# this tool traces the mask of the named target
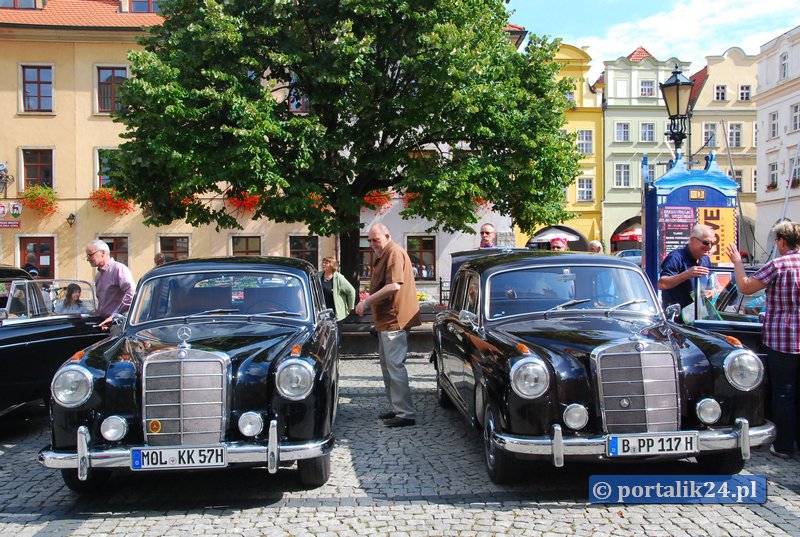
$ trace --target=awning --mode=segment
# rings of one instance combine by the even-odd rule
[[[612,242],[631,241],[641,242],[641,228],[633,228],[625,231],[617,235],[612,236],[611,240]]]
[[[552,239],[559,238],[569,241],[574,241],[579,240],[579,237],[573,234],[557,229],[550,228],[538,234],[531,239],[531,242],[536,242],[549,243]]]

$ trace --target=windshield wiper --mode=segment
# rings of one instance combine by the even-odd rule
[[[220,314],[224,314],[239,313],[239,309],[226,309],[221,308],[208,310],[184,316],[188,318],[191,317],[206,315]]]
[[[559,310],[590,301],[590,299],[575,299],[568,301],[553,307],[549,309],[544,312],[544,318],[547,319],[548,314],[555,311]]]
[[[622,303],[612,307],[606,310],[605,314],[607,318],[611,312],[621,308],[629,306],[635,304],[645,303],[647,301],[643,299],[634,299]]]
[[[282,316],[301,317],[305,315],[297,312],[283,311],[273,311],[271,312],[263,312],[256,314],[252,315],[253,317],[266,316]]]

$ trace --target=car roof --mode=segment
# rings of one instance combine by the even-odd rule
[[[617,266],[625,268],[639,267],[632,262],[619,257],[602,254],[592,254],[584,252],[562,252],[523,250],[506,253],[498,253],[481,257],[475,257],[463,264],[462,268],[472,270],[481,273],[493,272],[500,269],[558,265],[565,266],[590,265],[606,265]]]
[[[31,275],[25,270],[15,266],[9,265],[0,265],[0,278],[7,279],[33,279]]]
[[[238,271],[274,269],[291,269],[302,272],[310,276],[317,272],[316,268],[309,262],[296,258],[272,256],[230,256],[222,257],[192,258],[170,262],[153,268],[146,274],[147,278],[162,276],[170,274],[184,273],[188,270],[200,272],[225,270]]]

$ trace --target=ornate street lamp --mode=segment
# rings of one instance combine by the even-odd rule
[[[670,120],[669,128],[666,134],[673,142],[677,153],[680,148],[682,142],[686,137],[686,123],[688,116],[689,101],[694,83],[685,77],[677,64],[676,64],[671,76],[663,83],[659,84],[666,107],[668,116]]]

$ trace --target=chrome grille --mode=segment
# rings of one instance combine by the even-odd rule
[[[226,374],[226,361],[217,355],[203,351],[181,349],[157,353],[148,358],[143,367],[143,422],[146,444],[153,446],[195,445],[216,444],[222,440],[225,426]]]
[[[605,433],[630,433],[674,431],[680,428],[680,411],[676,362],[672,354],[667,347],[651,345],[639,352],[632,343],[605,349],[594,356],[601,410]]]

